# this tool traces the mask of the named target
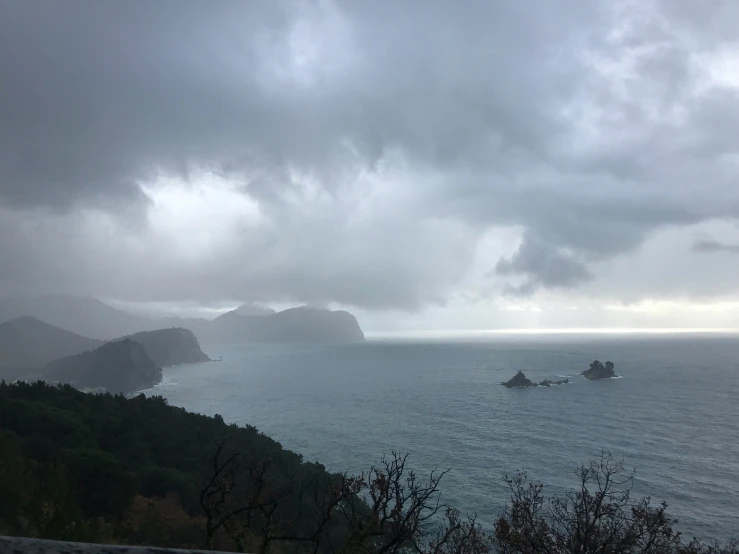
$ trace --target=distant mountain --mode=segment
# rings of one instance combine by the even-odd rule
[[[102,341],[88,338],[43,322],[33,317],[27,316],[22,316],[0,324],[0,366],[11,367],[40,367],[55,359],[90,350],[101,345]]]
[[[37,297],[0,299],[0,322],[23,316],[31,316],[52,325],[84,336],[108,340],[145,330],[152,330],[163,326],[154,320],[137,316],[112,307],[94,298],[62,295],[46,295]]]
[[[244,305],[211,321],[203,318],[184,318],[172,317],[155,319],[137,316],[110,306],[94,298],[59,295],[47,295],[39,297],[0,300],[0,322],[22,316],[31,316],[52,325],[79,335],[106,340],[129,336],[144,331],[151,331],[173,327],[189,329],[202,344],[214,343],[288,342],[347,342],[364,340],[364,335],[355,317],[347,312],[304,307],[275,312],[270,308],[252,304]]]
[[[103,388],[110,393],[128,393],[148,388],[160,382],[162,378],[161,368],[148,356],[144,346],[128,338],[107,343],[94,350],[56,360],[48,363],[43,373],[44,381],[68,383],[78,388]]]
[[[169,316],[156,321],[159,323],[159,328],[168,328],[177,327],[191,330],[196,336],[200,336],[200,331],[209,325],[213,321],[203,318],[186,318],[173,316]]]
[[[157,366],[161,367],[186,363],[205,362],[211,360],[201,349],[197,339],[191,330],[180,328],[171,328],[151,331],[145,331],[125,337],[144,346],[148,355]]]
[[[333,311],[303,307],[286,310],[269,315],[249,316],[242,316],[235,310],[218,317],[206,328],[201,333],[200,340],[204,343],[272,343],[349,342],[364,341],[364,335],[355,317],[346,311]]]
[[[270,307],[266,307],[255,304],[243,304],[237,308],[233,311],[242,316],[256,316],[271,315],[276,313],[276,311]]]

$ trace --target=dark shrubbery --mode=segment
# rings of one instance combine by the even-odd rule
[[[719,545],[704,545],[696,541],[684,545],[680,534],[673,527],[674,522],[667,516],[665,504],[653,505],[649,498],[631,499],[632,473],[626,472],[622,462],[614,460],[610,454],[603,453],[600,458],[580,467],[578,471],[579,487],[562,497],[544,497],[542,484],[529,482],[524,472],[505,479],[511,490],[511,499],[504,513],[495,524],[494,542],[496,551],[508,554],[630,553],[657,554],[728,554],[737,552],[735,544]]]

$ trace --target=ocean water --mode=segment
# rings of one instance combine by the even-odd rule
[[[209,355],[225,357],[222,363],[184,365],[165,369],[163,383],[146,393],[165,396],[171,404],[206,414],[221,414],[228,423],[251,424],[291,449],[336,471],[363,471],[392,450],[410,454],[410,465],[422,472],[437,468],[450,470],[442,482],[443,499],[465,512],[476,512],[483,524],[490,525],[509,496],[502,477],[522,469],[554,494],[576,487],[576,467],[607,449],[637,471],[633,493],[666,502],[684,535],[708,538],[739,535],[739,337],[681,336],[572,336],[499,337],[491,340],[421,341],[377,341],[348,345],[234,345],[203,348]],[[507,389],[499,384],[521,369],[533,380],[570,377],[571,384],[549,388]],[[594,359],[614,361],[619,379],[591,382],[577,376]]]

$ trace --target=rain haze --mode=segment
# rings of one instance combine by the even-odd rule
[[[733,0],[422,2],[309,1],[219,2],[26,2],[2,1],[0,36],[0,292],[4,297],[62,294],[92,296],[130,311],[168,315],[215,315],[243,303],[340,307],[354,312],[368,333],[496,329],[739,328],[739,3]]]
[[[422,554],[739,554],[739,0],[0,0],[0,553],[80,552],[116,554],[196,552]]]

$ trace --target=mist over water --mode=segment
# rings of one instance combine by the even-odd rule
[[[463,511],[476,512],[488,526],[508,497],[502,477],[522,468],[556,494],[576,485],[576,467],[606,449],[623,458],[627,467],[637,469],[634,493],[669,502],[669,512],[685,535],[721,538],[739,531],[739,336],[577,336],[496,337],[484,340],[376,340],[350,345],[234,345],[203,348],[211,356],[224,356],[224,362],[165,368],[163,383],[146,393],[166,396],[171,404],[207,414],[220,413],[228,423],[250,424],[292,449],[337,471],[363,471],[393,449],[410,454],[411,465],[418,470],[451,469],[442,482],[443,498]],[[570,376],[571,384],[556,387],[507,390],[498,384],[521,369],[534,381]],[[595,359],[614,361],[619,379],[589,382],[576,375]]]

